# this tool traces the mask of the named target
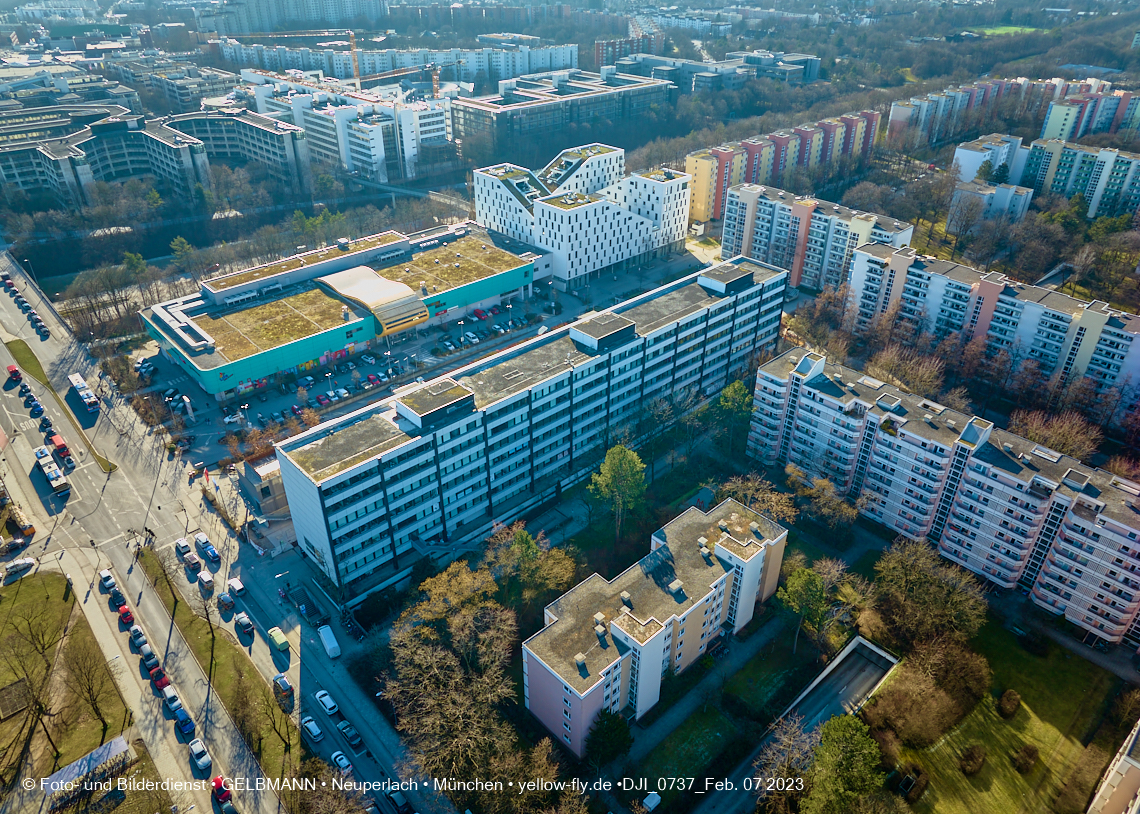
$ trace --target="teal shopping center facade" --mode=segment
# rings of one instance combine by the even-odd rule
[[[352,240],[343,239],[328,247],[202,282],[196,293],[152,306],[140,312],[149,335],[159,344],[162,355],[182,368],[191,379],[219,401],[241,398],[374,349],[386,350],[418,328],[449,323],[477,309],[531,296],[536,270],[549,268],[549,258],[538,250],[468,222],[409,235],[389,232]]]

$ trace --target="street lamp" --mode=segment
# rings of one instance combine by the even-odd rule
[[[27,267],[32,276],[37,288],[39,287],[38,279],[34,271],[34,267],[29,259],[25,258],[23,262]]]

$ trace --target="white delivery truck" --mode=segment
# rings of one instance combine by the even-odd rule
[[[318,632],[327,654],[331,658],[338,658],[341,654],[341,650],[330,625],[324,625],[318,628]]]

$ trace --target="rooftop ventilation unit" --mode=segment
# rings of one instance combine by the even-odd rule
[[[676,579],[669,583],[668,591],[676,597],[683,595],[683,583],[680,579]]]
[[[603,612],[596,612],[593,617],[593,621],[595,626],[604,624],[605,616]]]
[[[706,546],[708,541],[706,537],[702,536],[697,538],[698,547],[702,547]]]
[[[723,531],[728,531],[728,525],[727,520],[721,519],[718,524],[719,528]]]
[[[632,607],[632,597],[628,591],[621,591],[620,598],[622,603],[628,607]]]
[[[586,657],[584,653],[579,653],[575,655],[575,663],[579,670],[584,669]]]
[[[1008,454],[1012,454],[1012,445],[1009,443],[1003,443],[1002,447],[1004,451]]]
[[[599,638],[600,639],[604,639],[606,634],[606,628],[601,625],[597,625],[594,629],[594,631]]]

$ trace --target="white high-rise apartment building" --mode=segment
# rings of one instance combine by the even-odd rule
[[[802,284],[813,289],[838,286],[846,280],[852,253],[857,246],[874,241],[897,247],[909,245],[914,225],[881,215],[862,212],[807,196],[796,196],[781,189],[753,184],[741,184],[728,189],[722,236],[722,256],[746,256],[789,270],[791,286],[796,287]]]
[[[197,30],[227,34],[246,34],[303,28],[317,28],[347,23],[361,17],[375,21],[387,15],[388,7],[387,0],[226,0],[219,4],[203,4],[202,8],[194,7]]]
[[[426,146],[446,144],[451,138],[450,99],[432,99],[414,102],[403,102],[392,94],[324,85],[252,69],[242,70],[242,79],[251,84],[238,88],[238,94],[251,100],[260,114],[279,117],[286,113],[289,121],[305,130],[315,160],[342,167],[349,172],[359,172],[363,177],[383,182],[415,178],[422,150]]]
[[[1009,168],[1008,184],[1020,184],[1025,163],[1029,150],[1023,146],[1021,137],[995,133],[959,145],[955,151],[954,162],[958,164],[960,171],[959,179],[963,182],[969,182],[975,179],[983,163],[988,160],[995,171],[1004,164]]]
[[[787,273],[740,257],[681,279],[422,384],[402,388],[393,397],[324,423],[277,445],[281,474],[302,551],[350,597],[398,583],[425,552],[486,536],[495,521],[508,523],[586,477],[616,433],[637,426],[646,404],[695,393],[713,395],[737,377],[757,351],[775,348]]]
[[[935,542],[943,556],[1002,587],[1023,586],[1036,604],[1107,641],[1140,644],[1140,514],[1140,486],[994,427],[992,423],[948,408],[827,360],[819,354],[796,348],[759,367],[748,452],[768,466],[790,462],[810,474],[827,477],[847,496],[865,498],[863,514],[900,534]]]
[[[453,48],[444,50],[418,49],[357,49],[358,64],[361,75],[366,76],[435,63],[450,66],[443,69],[445,77],[455,76],[459,81],[472,82],[481,76],[492,82],[547,71],[578,68],[578,46],[573,44],[546,46],[519,45],[508,47],[487,47],[472,49]],[[318,49],[246,43],[223,36],[218,43],[218,49],[224,59],[239,66],[278,72],[293,69],[308,71],[322,71],[324,75],[346,80],[354,78],[351,54],[348,50]]]
[[[595,573],[545,608],[543,629],[522,643],[524,704],[577,758],[584,755],[586,738],[593,723],[603,709],[617,713],[630,709],[639,720],[659,701],[662,678],[671,671],[679,674],[709,651],[722,635],[736,633],[751,620],[756,603],[768,599],[776,590],[788,530],[730,498],[706,513],[693,506],[652,535],[649,554],[610,581]]]
[[[1048,289],[1015,281],[998,272],[984,272],[955,263],[918,255],[913,248],[896,249],[873,244],[859,247],[854,253],[849,280],[849,307],[856,309],[856,328],[863,328],[898,302],[900,316],[916,321],[921,329],[942,336],[961,333],[967,338],[985,335],[990,348],[1006,350],[1017,363],[1030,359],[1038,362],[1044,375],[1065,378],[1088,375],[1104,387],[1140,384],[1140,317],[1111,309],[1102,301],[1088,302]]]
[[[551,252],[553,282],[560,290],[572,290],[588,285],[588,280],[683,248],[690,201],[690,175],[666,169],[639,172],[624,176],[624,150],[600,144],[592,144],[563,151],[539,173],[508,162],[474,171],[475,220],[486,227]]]

